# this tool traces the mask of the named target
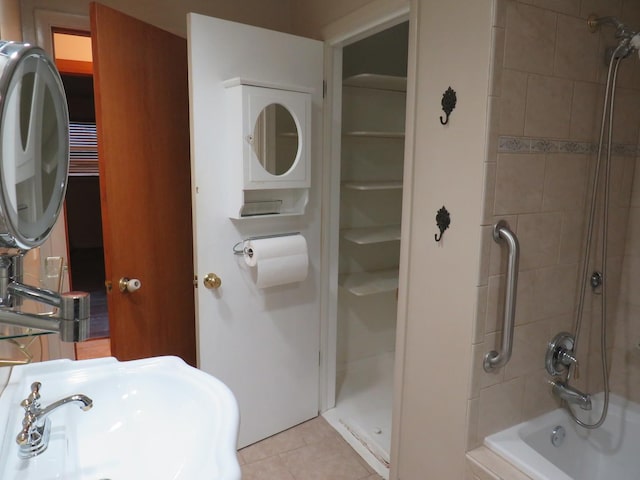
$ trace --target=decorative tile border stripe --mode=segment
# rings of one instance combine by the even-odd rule
[[[585,142],[579,142],[567,140],[558,140],[542,138],[535,138],[508,136],[498,136],[498,153],[560,153],[583,154],[590,154],[597,153],[598,147],[597,143]],[[640,146],[631,144],[613,144],[613,155],[620,156],[631,156],[635,157],[640,155]]]

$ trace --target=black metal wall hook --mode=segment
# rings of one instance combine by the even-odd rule
[[[446,115],[445,119],[440,115],[440,121],[442,125],[448,124],[449,118],[451,113],[455,107],[457,102],[457,96],[455,91],[450,87],[444,92],[441,104],[442,104],[442,108]]]
[[[436,234],[434,236],[436,242],[438,242],[442,239],[443,233],[446,229],[448,229],[451,222],[450,214],[444,205],[442,208],[438,210],[436,217],[436,222],[438,227],[440,231],[440,235]]]

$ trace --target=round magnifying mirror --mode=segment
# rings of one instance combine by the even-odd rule
[[[277,176],[286,174],[293,166],[298,156],[299,146],[299,134],[296,122],[290,111],[280,103],[273,103],[266,106],[258,116],[254,128],[252,145],[254,152],[263,168],[272,175]]]
[[[60,213],[66,189],[69,160],[69,124],[65,93],[57,69],[42,49],[26,44],[0,41],[0,246],[24,249],[31,249],[43,243],[50,233]]]

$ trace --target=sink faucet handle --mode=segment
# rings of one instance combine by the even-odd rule
[[[27,398],[26,398],[19,404],[24,408],[27,413],[32,413],[40,407],[38,400],[40,399],[40,392],[41,382],[34,382],[31,386],[31,391]]]
[[[40,399],[40,394],[39,392],[41,387],[41,383],[36,381],[31,384],[31,393],[30,393],[28,398],[32,401],[34,402]]]
[[[31,393],[38,395],[39,398],[39,392],[42,385],[41,382],[36,381],[31,384]]]

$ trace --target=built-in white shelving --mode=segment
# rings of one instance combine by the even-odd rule
[[[352,76],[343,80],[343,86],[357,87],[362,88],[370,88],[402,92],[406,92],[407,85],[407,81],[406,77],[365,73]]]
[[[398,287],[398,269],[387,269],[378,271],[353,273],[340,275],[339,280],[340,286],[356,296],[363,296],[395,291]]]
[[[343,238],[359,245],[373,244],[394,241],[399,241],[401,238],[401,229],[400,225],[394,225],[390,226],[383,226],[343,229],[342,234]]]
[[[402,189],[402,181],[349,181],[343,183],[343,187],[348,189],[365,191],[370,190],[395,190]]]
[[[402,145],[395,142],[404,140],[405,136],[401,122],[402,116],[397,113],[404,111],[404,92],[406,92],[406,78],[379,74],[360,74],[344,79],[345,93],[358,108],[349,111],[349,126],[343,132],[343,138],[355,140],[348,144],[351,152],[355,151],[362,156],[364,151],[379,161],[389,162],[384,168],[383,175],[376,180],[365,180],[369,175],[361,170],[342,183],[343,189],[357,192],[378,191],[400,191],[403,186],[401,180],[396,180],[397,172],[390,166],[402,161]],[[398,267],[381,270],[370,270],[362,272],[341,274],[339,278],[340,286],[355,296],[373,295],[396,290],[398,286]],[[357,221],[342,230],[342,239],[358,246],[400,241],[401,232],[400,225],[387,225],[383,224],[361,227]],[[387,205],[390,197],[382,196],[366,197],[373,212],[383,204]],[[379,151],[371,151],[371,145],[382,145],[382,142],[391,142]],[[350,196],[343,200],[348,208],[356,199]],[[386,265],[393,264],[394,259],[389,258]],[[384,255],[389,255],[394,250],[385,250]],[[365,259],[371,253],[362,252]],[[394,221],[399,221],[400,211]]]

